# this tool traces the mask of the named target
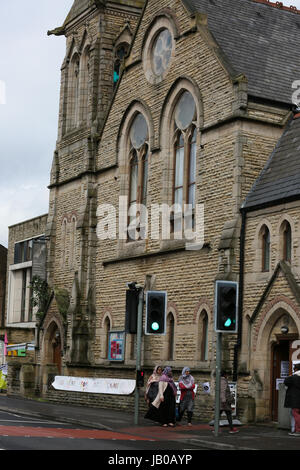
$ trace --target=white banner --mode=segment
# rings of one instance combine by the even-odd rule
[[[60,376],[55,376],[55,380],[51,385],[57,390],[61,390],[83,392],[105,394],[130,395],[135,390],[136,381],[130,379],[96,378],[84,378],[80,377]]]

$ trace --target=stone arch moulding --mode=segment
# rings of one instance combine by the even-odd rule
[[[43,362],[47,362],[49,354],[49,343],[55,331],[58,330],[60,334],[61,344],[61,350],[64,351],[65,349],[65,333],[63,325],[60,318],[59,314],[52,314],[47,315],[43,324],[44,332],[42,342],[42,354]]]
[[[173,114],[180,95],[185,91],[189,91],[194,99],[196,107],[197,119],[196,126],[198,132],[204,124],[204,112],[202,96],[201,92],[196,82],[192,79],[186,76],[182,76],[175,81],[169,90],[162,105],[159,123],[159,141],[158,146],[167,149],[169,145],[169,131]]]
[[[174,322],[175,326],[176,326],[178,322],[178,310],[175,302],[169,301],[171,302],[167,302],[167,308],[166,315],[168,316],[169,313],[172,313],[174,320]]]
[[[109,318],[110,324],[112,329],[113,325],[113,321],[112,308],[108,308],[104,310],[101,316],[100,321],[101,328],[104,328],[104,326],[106,318]]]
[[[128,136],[128,132],[136,114],[141,113],[145,118],[148,126],[149,136],[149,143],[150,147],[149,151],[151,152],[153,147],[154,131],[154,125],[150,109],[148,105],[142,100],[133,100],[130,104],[125,111],[121,120],[117,137],[117,147],[116,152],[118,160],[122,162],[121,154],[126,146],[126,140]]]
[[[209,325],[210,324],[213,318],[213,307],[209,301],[209,300],[204,297],[198,301],[198,302],[194,310],[193,317],[193,321],[196,325],[197,324],[202,311],[205,310],[208,316]]]
[[[291,317],[299,329],[300,319],[300,307],[284,295],[279,295],[281,296],[276,296],[273,300],[269,301],[266,306],[262,313],[259,317],[258,321],[254,323],[253,338],[253,352],[259,351],[263,347],[261,346],[266,344],[265,338],[268,337],[273,327],[275,322],[282,314],[283,310],[287,312]]]
[[[168,22],[173,34],[174,38],[174,39],[178,39],[181,33],[180,32],[180,28],[179,23],[175,14],[173,10],[169,8],[165,8],[155,13],[150,23],[145,32],[142,43],[141,50],[141,58],[145,47],[145,44],[150,34],[151,36],[151,31],[155,27],[155,23],[159,20],[163,18],[165,18]]]

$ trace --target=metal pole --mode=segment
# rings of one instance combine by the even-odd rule
[[[136,342],[137,340],[136,349],[136,371],[141,370],[141,353],[142,331],[143,310],[144,300],[144,292],[143,288],[140,288],[139,291],[138,315],[137,322],[137,333]],[[139,413],[139,389],[136,385],[135,392],[135,399],[134,420],[134,424],[138,425]]]
[[[219,430],[220,407],[220,391],[221,369],[222,347],[222,333],[217,332],[216,353],[216,377],[215,400],[215,406],[214,429],[214,433],[217,438]]]

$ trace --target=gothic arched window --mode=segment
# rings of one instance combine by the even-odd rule
[[[266,272],[270,270],[270,233],[268,228],[265,224],[261,229],[261,233],[262,253],[262,271]]]
[[[149,139],[147,122],[142,114],[138,113],[135,117],[132,123],[129,135],[129,225],[139,216],[142,223],[143,211],[140,214],[140,205],[146,207],[147,199],[148,162],[148,156],[149,150],[148,139]],[[132,240],[136,238],[136,231],[134,228],[133,232],[128,231],[128,238]],[[143,238],[141,231],[138,238]]]
[[[173,198],[173,204],[177,205],[176,210],[183,210],[185,204],[189,204],[193,213],[195,206],[196,170],[196,151],[197,147],[196,143],[197,139],[196,120],[196,105],[193,97],[189,91],[184,91],[181,95],[176,106],[174,116],[174,171]]]
[[[122,43],[117,46],[115,53],[114,64],[113,77],[113,81],[114,87],[115,87],[120,78],[121,68],[123,62],[128,52],[129,48],[129,44],[127,43]]]
[[[292,234],[291,227],[289,223],[290,222],[285,221],[282,225],[282,256],[283,260],[290,262],[291,262],[292,242]]]
[[[79,83],[80,63],[80,59],[77,53],[75,53],[72,58],[70,62],[69,68],[68,85],[68,92],[67,115],[67,131],[76,127],[78,123],[79,101]]]

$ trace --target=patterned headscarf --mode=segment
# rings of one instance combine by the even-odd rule
[[[171,367],[167,366],[163,371],[161,378],[160,376],[160,381],[163,381],[168,383],[171,387],[175,396],[176,396],[177,392],[177,388],[173,380],[172,371]]]
[[[157,371],[160,367],[162,370],[162,366],[158,365],[154,368],[152,375],[149,378],[146,387],[146,393],[147,393],[149,389],[151,384],[154,382],[159,382],[161,376],[162,375],[157,373]]]
[[[181,376],[179,378],[179,383],[182,383],[185,387],[186,388],[190,388],[192,387],[194,383],[194,379],[192,375],[190,374],[186,374],[187,370],[188,371],[190,372],[190,368],[186,366],[186,367],[183,368]]]

